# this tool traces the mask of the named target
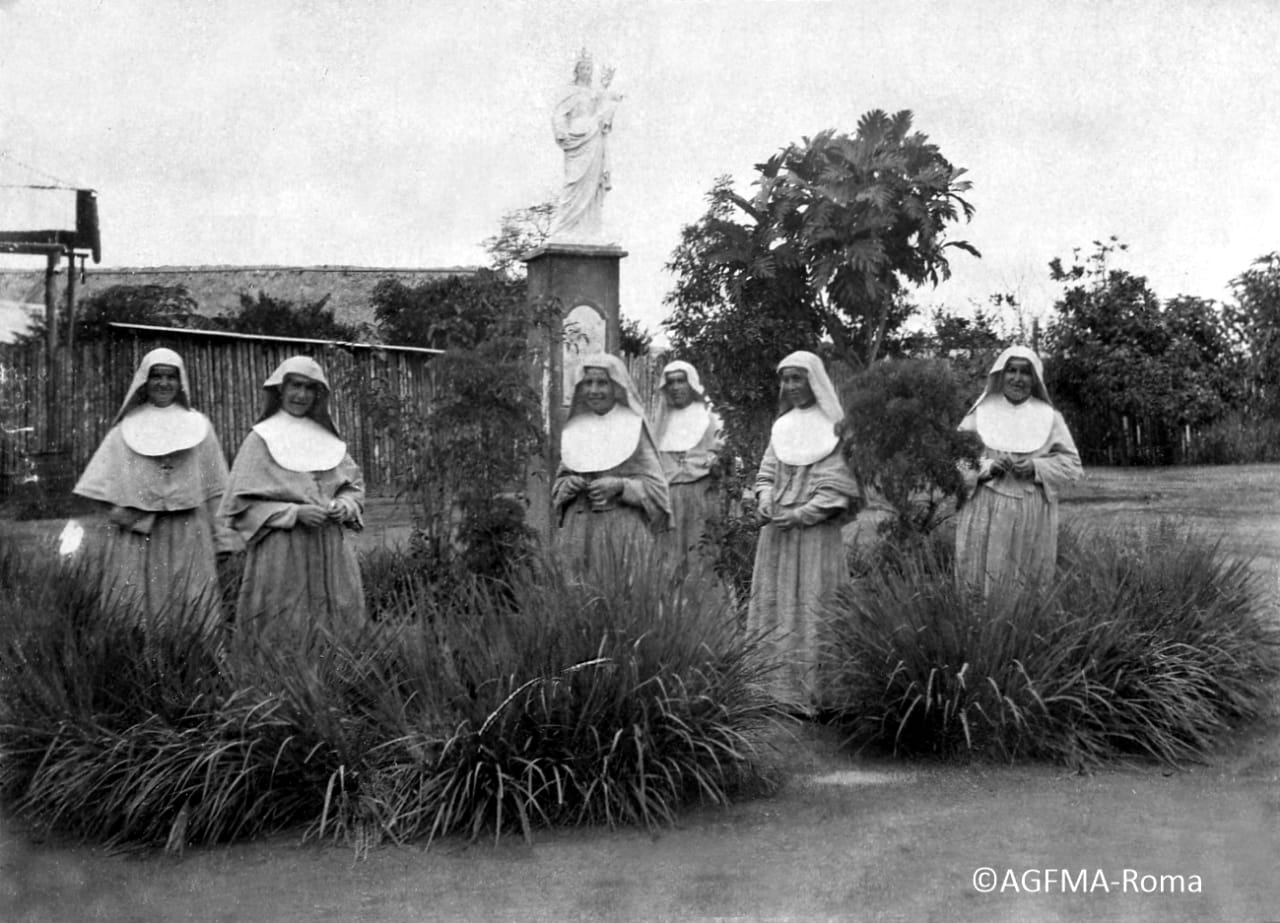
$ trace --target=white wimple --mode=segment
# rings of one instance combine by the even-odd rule
[[[296,417],[282,410],[252,428],[265,442],[272,457],[281,467],[294,472],[326,471],[337,467],[346,455],[346,444],[323,426],[308,417]]]
[[[1011,403],[1001,394],[990,394],[974,410],[974,422],[978,434],[987,448],[994,451],[1014,453],[1029,453],[1040,449],[1048,440],[1054,424],[1054,410],[1050,405],[1035,397],[1030,397],[1018,404]]]
[[[697,446],[704,436],[710,421],[710,416],[705,404],[701,401],[695,401],[682,408],[668,408],[663,419],[663,430],[658,436],[658,450],[662,452],[687,452]]]
[[[120,422],[122,436],[125,443],[132,451],[145,456],[161,456],[192,448],[200,443],[205,437],[209,428],[208,420],[201,413],[190,410],[175,402],[166,407],[145,403],[129,411]]]
[[[816,403],[807,408],[794,408],[777,419],[772,427],[771,445],[777,458],[785,464],[796,466],[811,465],[827,457],[836,448],[838,441],[832,421]]]
[[[639,442],[643,422],[640,416],[621,404],[617,404],[604,415],[587,412],[575,414],[566,424],[561,436],[561,459],[566,468],[578,473],[601,472],[613,469],[631,457]]]

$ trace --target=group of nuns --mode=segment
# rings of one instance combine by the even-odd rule
[[[359,564],[349,532],[363,527],[363,477],[329,415],[329,380],[316,360],[300,355],[283,361],[264,383],[264,411],[244,440],[229,471],[210,420],[192,407],[186,364],[172,349],[155,349],[143,357],[112,427],[73,490],[103,509],[87,545],[102,574],[102,599],[154,621],[183,617],[210,631],[221,618],[217,555],[244,549],[247,558],[235,606],[235,621],[301,628],[326,620],[363,621],[365,604]],[[623,361],[602,353],[582,360],[560,442],[560,460],[551,495],[556,521],[553,547],[569,565],[585,572],[605,549],[641,550],[656,545],[679,554],[700,554],[705,531],[719,504],[715,487],[724,446],[723,427],[692,364],[676,360],[662,370],[662,396],[652,424]],[[849,578],[842,527],[858,513],[863,497],[839,437],[844,412],[822,360],[811,352],[787,355],[777,366],[779,407],[750,496],[760,525],[746,627],[761,634],[785,666],[774,681],[778,698],[801,710],[814,707],[814,657],[824,601]],[[1051,578],[1056,555],[1058,490],[1081,473],[1077,451],[1062,417],[1050,404],[1038,355],[1015,345],[996,358],[983,392],[959,426],[982,440],[981,463],[964,469],[969,495],[957,521],[957,577],[984,593],[997,584],[1028,585]]]
[[[561,439],[561,460],[552,495],[559,522],[554,543],[565,558],[586,569],[607,545],[633,548],[660,542],[682,554],[694,553],[715,505],[712,474],[723,446],[720,420],[711,409],[695,368],[683,361],[666,365],[654,427],[646,419],[638,392],[622,361],[608,354],[584,358]],[[746,618],[747,630],[758,633],[782,665],[773,682],[775,696],[795,710],[807,714],[820,705],[815,678],[819,628],[829,596],[849,579],[843,529],[858,513],[864,499],[860,484],[847,463],[841,437],[843,409],[821,358],[799,350],[778,363],[778,413],[750,495],[760,527]],[[957,577],[984,594],[994,585],[1025,586],[1050,579],[1056,555],[1058,489],[1081,474],[1078,454],[1065,422],[1049,401],[1040,360],[1030,349],[1016,346],[1003,351],[992,366],[985,389],[959,426],[978,435],[983,447],[979,465],[964,468],[968,496],[957,522]]]
[[[365,602],[358,559],[347,532],[361,528],[364,503],[363,477],[328,414],[329,383],[321,366],[308,356],[285,359],[264,382],[264,412],[243,441],[229,473],[218,438],[208,418],[192,407],[189,377],[182,357],[171,349],[156,349],[144,355],[113,424],[73,491],[97,503],[104,513],[86,537],[85,552],[100,574],[103,602],[157,627],[182,620],[209,631],[223,618],[216,557],[223,552],[248,551],[234,611],[237,623],[251,627],[363,621]]]

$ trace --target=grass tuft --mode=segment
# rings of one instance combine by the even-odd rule
[[[1280,668],[1280,636],[1274,613],[1247,563],[1228,559],[1217,545],[1166,522],[1156,529],[1064,534],[1061,579],[1041,594],[998,594],[985,600],[958,588],[945,554],[921,546],[860,579],[837,598],[824,626],[823,673],[832,719],[857,746],[876,746],[904,754],[1046,759],[1079,767],[1135,756],[1172,764],[1204,760],[1230,728],[1267,714]]]
[[[443,836],[530,835],[541,826],[586,824],[662,826],[690,802],[720,802],[764,787],[755,741],[779,715],[762,679],[771,668],[755,639],[743,633],[722,589],[656,556],[637,559],[611,554],[585,582],[546,560],[534,560],[503,583],[472,579],[442,592],[425,577],[383,556],[372,569],[379,617],[363,626],[315,626],[288,638],[233,624],[213,633],[178,616],[142,625],[98,606],[92,575],[49,554],[0,554],[0,589],[22,599],[21,612],[0,625],[0,800],[30,824],[99,842],[144,844],[173,850],[294,829],[315,840],[350,843],[360,854],[380,842],[431,841]]]

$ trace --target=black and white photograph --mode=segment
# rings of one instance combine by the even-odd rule
[[[1280,6],[1268,0],[685,0],[0,0],[0,919],[251,923],[945,921],[1280,921]]]

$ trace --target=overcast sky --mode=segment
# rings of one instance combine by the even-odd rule
[[[1033,313],[1047,308],[1057,291],[1047,283],[1047,260],[1114,233],[1131,246],[1122,266],[1149,277],[1156,294],[1225,297],[1228,280],[1280,245],[1280,63],[1280,4],[1263,0],[1073,0],[702,2],[204,0],[198,3],[67,0],[0,0],[0,183],[65,183],[99,190],[105,265],[267,264],[432,267],[486,263],[481,241],[497,232],[501,214],[554,196],[563,165],[550,130],[550,100],[570,76],[580,46],[617,68],[614,88],[625,94],[612,134],[614,189],[605,202],[605,223],[629,255],[622,264],[622,310],[656,331],[671,281],[662,268],[716,176],[728,172],[748,191],[754,163],[826,127],[849,132],[869,109],[912,109],[916,123],[954,164],[968,169],[976,218],[951,232],[984,252],[981,261],[956,251],[951,281],[917,293],[920,303],[965,307],[1003,290],[1018,293]],[[41,258],[6,256],[0,266],[43,266]]]

